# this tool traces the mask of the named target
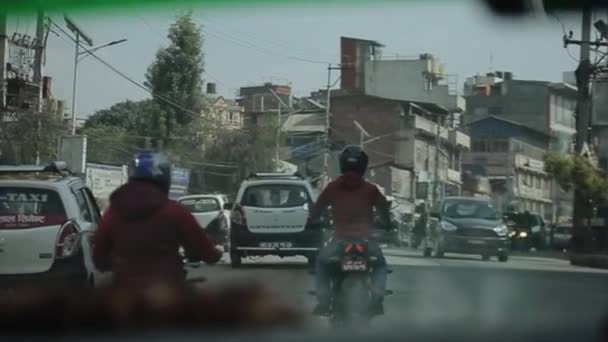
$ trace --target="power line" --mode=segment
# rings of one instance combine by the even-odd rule
[[[314,64],[320,64],[324,65],[331,64],[326,61],[315,60],[297,56],[282,54],[254,44],[249,42],[247,42],[235,37],[218,31],[219,33],[210,32],[204,28],[202,29],[206,34],[214,36],[220,39],[224,39],[237,45],[254,50],[258,51],[264,54],[274,57],[286,58],[286,59],[304,62]],[[225,38],[221,38],[223,34]]]
[[[212,28],[212,33],[204,26],[208,25],[201,25],[201,31],[207,35],[213,36],[221,40],[225,40],[242,47],[255,50],[273,57],[280,57],[289,59],[299,61],[316,64],[330,64],[326,61],[322,61],[305,58],[297,56],[287,55],[279,53],[258,45],[246,40],[243,40],[233,35],[231,35],[215,28]],[[156,31],[142,16],[138,16],[146,25],[150,29],[156,32]]]
[[[164,33],[159,32],[156,28],[149,24],[149,23],[144,17],[139,14],[137,14],[137,16],[148,28],[152,33],[158,34],[164,37]],[[210,77],[212,79],[217,83],[224,86],[230,86],[216,77],[205,68],[203,71],[203,73]]]
[[[185,112],[188,115],[195,119],[199,118],[206,122],[213,124],[219,124],[211,119],[205,117],[201,114],[184,107],[177,103],[159,94],[128,76],[104,60],[78,42],[73,37],[57,24],[51,20],[50,22],[65,35],[82,49],[98,61],[129,82],[141,89],[149,93],[153,96],[170,105]],[[232,129],[222,128],[219,122],[220,127],[214,129],[218,131],[227,131],[238,132],[246,135],[245,129],[240,129],[236,130]]]
[[[246,36],[250,39],[257,40],[261,42],[265,42],[266,44],[273,45],[277,47],[286,49],[292,51],[297,51],[304,52],[304,50],[299,49],[295,49],[291,46],[285,43],[282,43],[275,39],[273,40],[264,39],[256,35],[242,31],[236,30],[231,31],[235,32],[244,36]],[[205,14],[207,15],[201,16],[203,20],[218,24],[220,24],[214,20],[218,18]],[[328,56],[340,58],[338,54],[323,54],[324,56]]]
[[[209,167],[226,168],[233,169],[237,168],[236,163],[228,162],[218,162],[214,163],[204,162],[199,162],[191,161],[190,163],[204,166]],[[135,151],[141,149],[140,147],[132,146],[128,146],[123,144],[117,143],[112,141],[111,145],[117,147],[122,148],[124,152],[132,154],[134,152],[128,152],[125,150],[130,149]],[[85,135],[90,136],[95,140],[104,140],[102,141],[110,140],[111,142],[111,138],[106,135],[92,133],[91,131],[85,133]],[[184,156],[188,157],[194,157],[190,154]],[[182,155],[184,154],[182,151]]]
[[[551,14],[557,21],[561,26],[564,37],[568,35],[566,31],[566,29],[565,25],[557,14],[552,12]],[[566,46],[565,49],[569,57],[574,61],[578,63],[581,61],[574,56],[572,54],[570,51],[568,46]]]

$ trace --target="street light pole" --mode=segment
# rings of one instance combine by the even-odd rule
[[[85,58],[90,55],[95,51],[111,46],[119,44],[127,41],[127,39],[123,39],[114,41],[108,43],[91,49],[87,49],[83,48],[84,52],[79,50],[80,46],[80,34],[76,33],[76,37],[75,42],[76,42],[74,63],[73,78],[72,103],[72,114],[71,112],[72,127],[71,134],[74,135],[76,134],[76,102],[77,80],[78,63]]]
[[[72,114],[71,112],[72,126],[71,135],[76,135],[76,116],[75,112],[76,104],[76,95],[77,73],[78,61],[79,53],[80,39],[80,35],[76,33],[75,55],[74,59],[73,78],[72,102]]]
[[[276,152],[275,156],[276,160],[276,165],[277,171],[278,171],[280,164],[280,145],[281,119],[281,111],[282,107],[288,108],[290,106],[287,106],[277,93],[270,87],[268,87],[269,92],[276,98],[278,104],[277,113],[277,123],[276,146]]]

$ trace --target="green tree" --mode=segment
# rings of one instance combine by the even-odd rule
[[[44,101],[41,112],[30,111],[17,113],[11,121],[2,122],[0,129],[0,161],[4,164],[34,164],[38,158],[41,163],[46,163],[57,159],[57,146],[59,137],[66,132],[66,128],[63,124],[62,119],[62,113],[59,113],[53,101]]]
[[[150,99],[139,101],[133,101],[129,100],[117,103],[108,108],[97,111],[86,120],[84,129],[99,127],[113,127],[121,129],[132,134],[143,136],[147,134],[153,134],[155,129],[157,129],[157,122],[155,121],[161,110],[156,103]]]
[[[593,207],[606,203],[608,196],[608,180],[605,175],[596,168],[587,158],[580,156],[561,155],[556,153],[551,152],[546,154],[544,159],[546,172],[551,175],[562,188],[567,191],[577,188],[582,194],[586,200],[590,202],[589,209],[587,216],[591,215]]]
[[[141,145],[137,143],[126,129],[118,126],[109,126],[99,125],[97,126],[90,126],[83,129],[82,133],[87,136],[87,161],[102,164],[121,165],[127,163],[133,156]]]
[[[159,49],[156,55],[156,60],[149,67],[146,74],[146,85],[155,93],[165,98],[154,97],[162,111],[162,118],[156,119],[162,130],[162,137],[166,144],[170,143],[174,132],[180,126],[189,124],[197,117],[192,113],[202,113],[205,107],[205,99],[202,89],[203,81],[202,76],[204,69],[203,39],[201,28],[193,22],[192,13],[190,12],[178,17],[175,23],[169,29],[168,38],[170,42],[169,46]],[[165,99],[170,100],[169,104]]]

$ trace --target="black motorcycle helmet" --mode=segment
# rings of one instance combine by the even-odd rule
[[[366,153],[360,146],[354,145],[349,145],[344,148],[339,157],[340,169],[342,174],[349,172],[355,172],[363,177],[367,169],[368,163],[368,157]]]

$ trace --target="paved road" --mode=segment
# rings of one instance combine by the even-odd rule
[[[387,248],[385,252],[388,262],[394,271],[389,277],[389,286],[395,293],[386,299],[386,315],[375,320],[372,326],[381,329],[403,329],[407,326],[423,326],[436,323],[465,322],[475,329],[481,327],[490,328],[507,325],[521,328],[531,326],[537,329],[548,329],[559,324],[577,324],[582,328],[594,328],[603,314],[608,313],[608,271],[571,266],[567,260],[534,256],[514,256],[505,264],[496,260],[484,261],[478,256],[449,254],[443,259],[423,258],[419,251]],[[311,310],[315,300],[308,293],[313,283],[313,276],[309,274],[304,258],[285,258],[268,257],[255,260],[246,260],[242,269],[232,269],[226,264],[195,269],[190,273],[194,276],[204,275],[210,279],[209,285],[230,281],[260,281],[270,286],[281,296],[306,310]],[[315,329],[328,326],[324,319],[310,317]],[[539,328],[545,323],[549,328]]]

